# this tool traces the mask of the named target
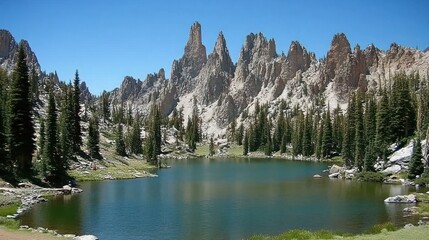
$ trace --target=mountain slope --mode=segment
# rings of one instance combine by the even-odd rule
[[[244,111],[252,112],[255,101],[270,102],[273,110],[281,100],[285,100],[290,107],[298,106],[305,109],[313,105],[339,105],[345,110],[349,93],[358,88],[368,91],[375,91],[381,88],[390,87],[390,78],[402,71],[408,74],[419,71],[420,76],[428,77],[429,61],[429,53],[393,44],[388,51],[382,51],[371,44],[363,50],[358,45],[352,50],[349,42],[345,34],[338,34],[333,37],[326,59],[317,60],[315,54],[307,51],[298,41],[291,42],[287,55],[278,55],[275,41],[266,39],[262,33],[250,34],[246,37],[236,64],[231,61],[226,41],[222,33],[219,34],[212,53],[206,56],[206,48],[202,42],[201,25],[197,22],[191,26],[189,37],[182,58],[173,62],[170,80],[166,79],[163,69],[157,74],[150,74],[143,82],[126,76],[120,87],[114,90],[110,96],[113,106],[122,103],[130,106],[136,111],[145,114],[153,103],[160,104],[163,115],[169,115],[174,108],[184,108],[185,120],[194,106],[198,106],[203,123],[203,130],[208,134],[222,134],[232,121],[242,121],[240,114]]]

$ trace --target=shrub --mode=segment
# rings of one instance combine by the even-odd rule
[[[367,171],[369,172],[361,172],[357,174],[355,178],[359,181],[368,182],[383,182],[385,177],[385,175],[379,172],[371,172]]]

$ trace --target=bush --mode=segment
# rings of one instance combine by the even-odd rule
[[[393,223],[389,222],[386,223],[374,225],[371,229],[370,228],[367,232],[367,234],[377,234],[381,233],[383,229],[386,229],[388,231],[396,231],[397,229]]]
[[[426,171],[420,176],[420,178],[415,179],[415,183],[420,185],[424,185],[429,186],[429,172],[428,170],[424,170]]]
[[[385,177],[385,175],[379,172],[361,172],[357,174],[355,178],[357,179],[355,180],[366,182],[383,182]]]

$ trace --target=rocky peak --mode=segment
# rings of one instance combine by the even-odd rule
[[[226,41],[222,32],[220,32],[216,41],[212,56],[214,56],[218,58],[220,63],[221,70],[225,72],[232,73],[233,71],[234,65],[230,57],[230,56],[226,43]]]
[[[290,46],[289,49],[287,56],[287,60],[289,65],[289,69],[292,75],[294,76],[296,72],[296,71],[300,70],[304,71],[308,69],[312,61],[313,56],[307,52],[307,51],[299,42],[295,41],[293,41]]]
[[[335,76],[335,70],[339,68],[341,64],[347,60],[348,56],[351,52],[351,49],[350,44],[345,34],[341,33],[342,34],[336,34],[333,39],[329,50],[327,54],[327,64],[326,62],[327,77],[332,80]]]
[[[276,57],[276,45],[274,39],[267,40],[262,33],[256,34],[252,33],[247,36],[244,44],[240,52],[239,63],[242,62],[242,63],[246,62],[249,63],[254,60],[261,61],[270,61]]]
[[[0,59],[9,57],[9,54],[15,50],[17,44],[16,44],[15,40],[10,32],[6,30],[1,29],[0,32]]]
[[[191,26],[188,42],[185,47],[184,54],[183,58],[181,59],[183,67],[190,67],[191,69],[190,74],[191,72],[191,77],[195,77],[201,69],[206,62],[207,61],[206,50],[205,46],[202,44],[201,25],[197,22]]]

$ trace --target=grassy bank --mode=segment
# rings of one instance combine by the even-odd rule
[[[96,168],[80,169],[75,169],[68,172],[70,176],[74,178],[77,182],[88,181],[96,181],[114,179],[127,179],[151,176],[150,172],[153,172],[156,168],[145,161],[138,159],[114,158],[116,159],[108,161],[102,160],[96,162]]]
[[[428,239],[429,233],[429,225],[419,226],[395,230],[392,224],[381,224],[373,227],[369,232],[365,234],[355,235],[335,233],[334,232],[322,230],[313,232],[304,230],[291,230],[281,234],[273,236],[263,235],[252,236],[249,240],[290,240],[325,239],[334,239],[357,240],[402,240],[407,239],[420,240],[424,240]]]

